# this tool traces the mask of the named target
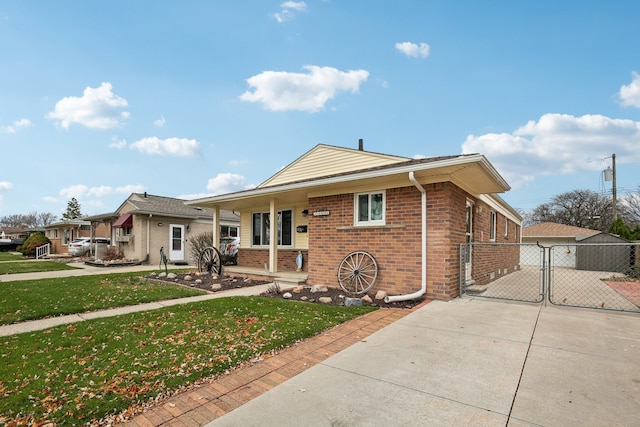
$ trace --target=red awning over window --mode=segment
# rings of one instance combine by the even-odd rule
[[[128,228],[132,227],[133,217],[131,214],[122,214],[116,221],[112,226],[114,228]]]

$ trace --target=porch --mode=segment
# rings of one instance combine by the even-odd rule
[[[262,268],[233,265],[226,265],[222,267],[223,274],[235,276],[241,276],[241,275],[253,277],[262,280],[268,280],[273,282],[277,282],[282,286],[287,287],[305,285],[308,277],[308,273],[304,271],[300,272],[293,270],[286,270],[275,272],[269,272]]]

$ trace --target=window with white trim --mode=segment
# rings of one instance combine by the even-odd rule
[[[504,235],[506,237],[508,237],[509,222],[508,218],[505,217]]]
[[[490,213],[490,241],[495,241],[496,239],[496,213],[492,211]]]
[[[385,225],[385,212],[386,208],[385,193],[384,191],[375,191],[377,192],[361,193],[355,194],[355,225],[365,226],[368,225]]]
[[[252,214],[252,242],[253,246],[266,246],[270,244],[270,212],[257,212]],[[277,244],[280,246],[290,246],[293,244],[292,240],[293,232],[293,214],[292,210],[283,210],[278,212],[277,237]]]

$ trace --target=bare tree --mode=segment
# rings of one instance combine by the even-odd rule
[[[538,206],[532,211],[530,221],[534,224],[545,222],[552,222],[597,230],[606,231],[613,221],[612,200],[608,197],[590,190],[574,190],[554,197],[551,201]]]
[[[37,215],[37,222],[38,226],[45,226],[50,224],[56,221],[57,220],[57,216],[50,212],[42,212]]]
[[[0,225],[7,227],[17,227],[24,226],[30,228],[42,227],[48,225],[57,220],[57,217],[53,214],[49,212],[37,213],[39,212],[32,212],[28,214],[14,214],[5,216],[0,219]]]
[[[626,223],[633,227],[634,226],[640,225],[640,185],[634,194],[630,192],[621,200],[621,204],[623,211],[623,215]]]

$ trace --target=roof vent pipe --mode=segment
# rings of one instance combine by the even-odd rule
[[[421,230],[422,234],[421,251],[421,289],[411,294],[392,296],[388,296],[384,298],[385,303],[415,299],[420,297],[426,293],[427,275],[427,200],[426,191],[424,188],[416,179],[413,171],[409,171],[409,179],[421,193]]]
[[[364,139],[359,139],[358,144],[359,144],[358,147],[359,151],[364,151],[363,140]]]

